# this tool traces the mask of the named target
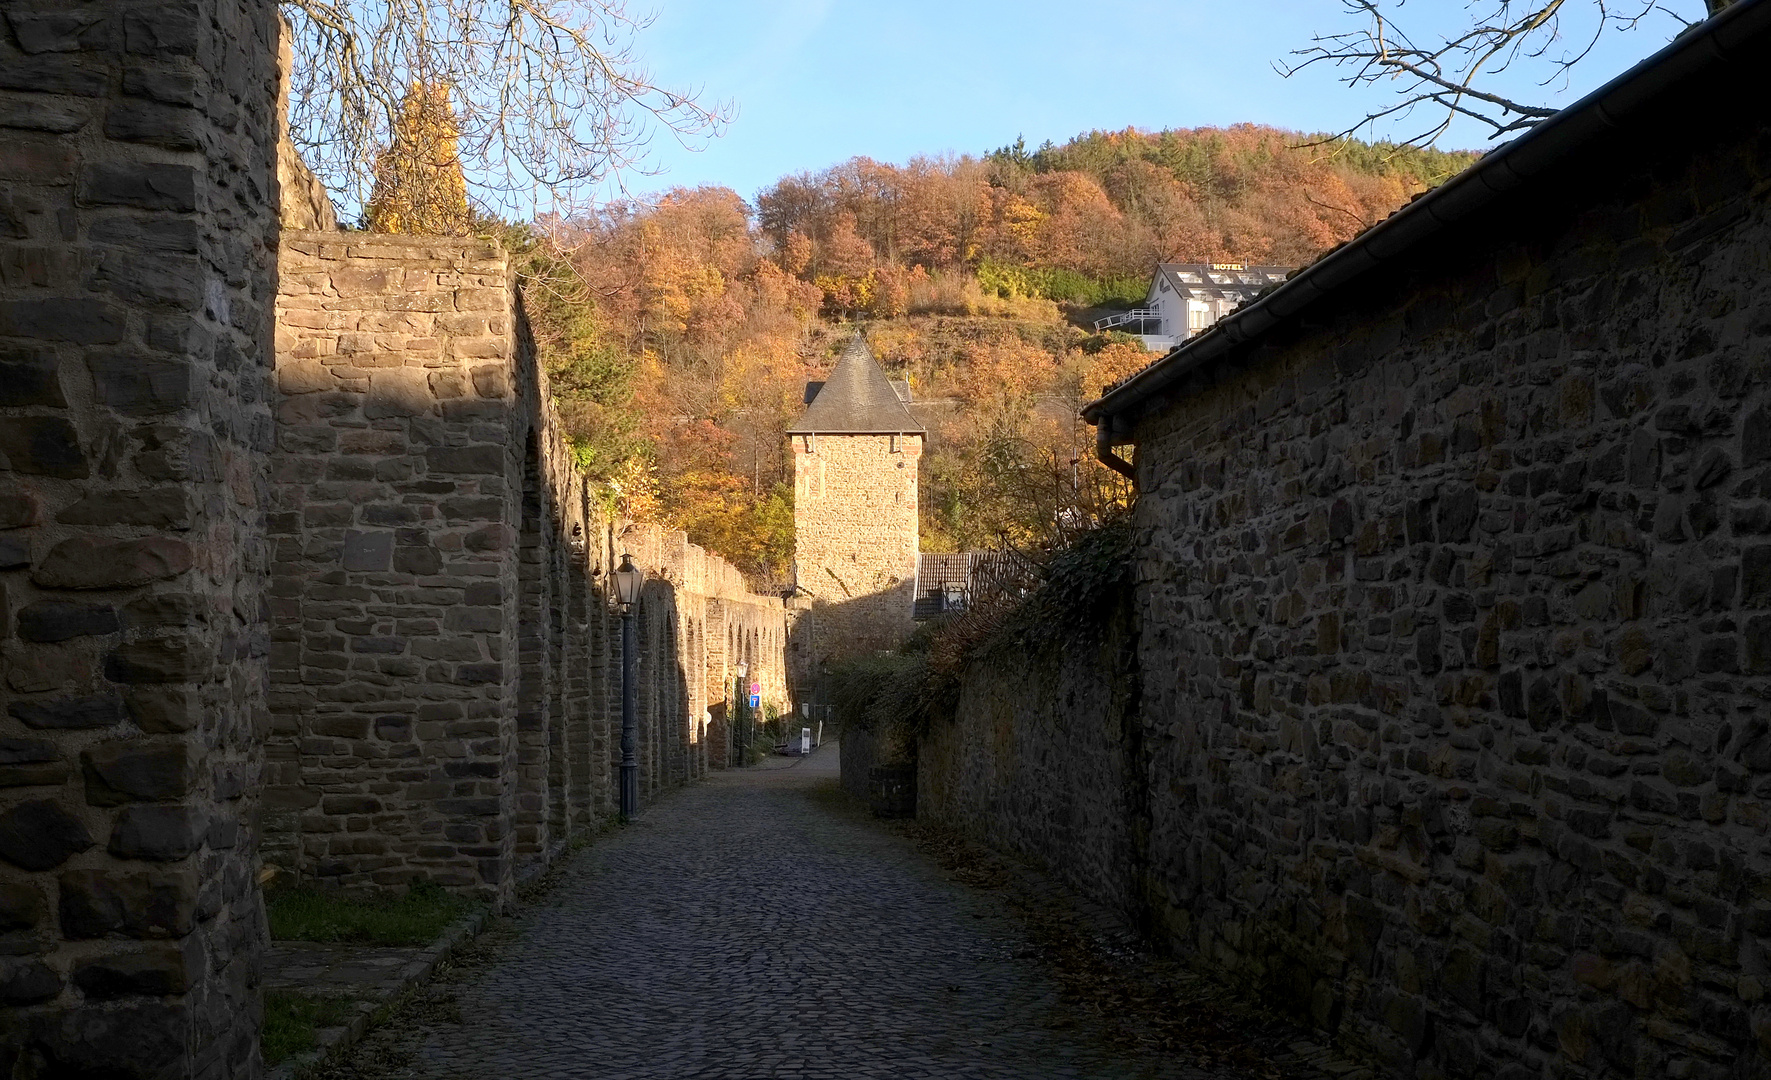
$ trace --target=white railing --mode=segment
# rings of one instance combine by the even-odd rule
[[[1146,308],[1139,308],[1112,315],[1094,322],[1093,326],[1097,332],[1134,322],[1160,321],[1162,316],[1158,309]]]

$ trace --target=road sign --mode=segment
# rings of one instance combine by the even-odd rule
[[[752,682],[750,685],[750,693],[754,696],[760,693],[760,683],[756,682]]]
[[[753,693],[749,696],[748,703],[749,707],[753,709],[760,708],[761,703],[760,694]]]

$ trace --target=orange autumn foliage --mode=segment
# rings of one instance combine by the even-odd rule
[[[936,268],[990,258],[1032,266],[1065,268],[1096,275],[1144,273],[1157,260],[1196,261],[1230,258],[1283,263],[1300,263],[1387,215],[1413,194],[1441,181],[1473,160],[1473,155],[1345,142],[1333,147],[1303,145],[1310,137],[1245,123],[1224,129],[1096,132],[1029,152],[1020,143],[980,158],[917,158],[900,167],[860,157],[820,172],[786,177],[756,199],[760,228],[779,249],[795,234],[810,242],[812,264],[854,250],[856,233],[883,260]]]
[[[1118,491],[1092,456],[1092,432],[1076,415],[1081,404],[1153,359],[1135,340],[1095,336],[1063,316],[1049,294],[1002,282],[1065,279],[1099,283],[1098,293],[1141,289],[1157,259],[1302,263],[1346,239],[1469,161],[1471,156],[1345,144],[1337,154],[1298,146],[1303,137],[1271,128],[1242,126],[1169,132],[1096,132],[1030,151],[1019,143],[983,157],[929,157],[895,165],[858,158],[823,171],[784,177],[749,204],[728,188],[672,189],[649,203],[623,203],[569,225],[578,240],[572,258],[594,311],[596,357],[624,356],[635,428],[628,458],[603,464],[629,508],[678,527],[763,580],[785,577],[792,553],[791,464],[783,431],[801,411],[804,382],[822,377],[858,319],[891,376],[910,381],[932,438],[923,465],[923,545],[930,550],[1041,543],[1067,490]],[[606,424],[612,409],[583,407],[564,414]]]

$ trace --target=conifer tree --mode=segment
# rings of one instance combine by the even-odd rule
[[[370,231],[419,235],[462,235],[469,230],[471,220],[458,148],[459,131],[447,84],[421,81],[413,84],[405,96],[390,145],[376,156],[373,186],[365,217]]]
[[[277,0],[290,25],[288,133],[305,163],[345,206],[365,206],[368,194],[382,179],[381,151],[392,146],[412,107],[414,84],[448,87],[456,152],[474,188],[475,205],[503,217],[530,217],[540,204],[562,218],[598,199],[604,180],[644,170],[650,140],[660,129],[690,145],[717,134],[732,115],[729,106],[699,104],[694,94],[660,85],[648,74],[635,45],[653,17],[628,9],[630,0]]]

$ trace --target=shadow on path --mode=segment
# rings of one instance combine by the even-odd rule
[[[409,1006],[327,1076],[480,1080],[664,1078],[993,1078],[1166,1078],[1212,1080],[1221,1075],[1107,1046],[1084,1035],[1060,1008],[1058,986],[1025,946],[1025,937],[998,897],[955,884],[906,838],[838,804],[836,745],[832,742],[805,759],[774,758],[673,794],[565,865],[543,899],[488,935],[488,944],[430,992],[431,1008]]]

